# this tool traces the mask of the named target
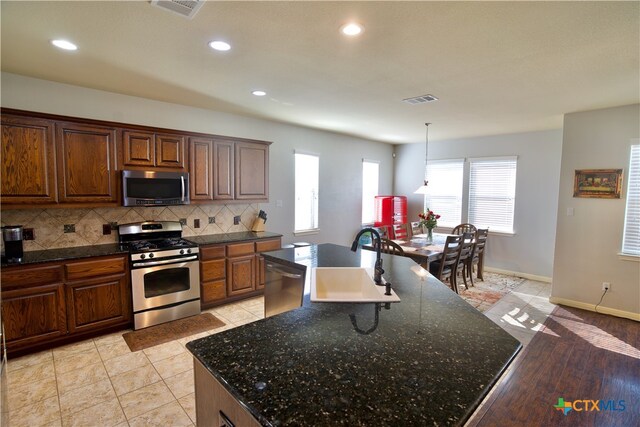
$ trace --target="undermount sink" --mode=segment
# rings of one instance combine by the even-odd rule
[[[383,302],[399,302],[400,298],[391,290],[392,296],[385,295],[385,286],[379,286],[374,283],[373,278],[373,268],[349,267],[316,267],[311,269],[311,295],[310,297],[312,302],[364,302],[368,303]]]

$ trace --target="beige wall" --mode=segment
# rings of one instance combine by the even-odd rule
[[[380,193],[385,194],[391,193],[393,170],[392,145],[302,127],[202,109],[63,84],[7,73],[1,73],[2,103],[4,107],[79,117],[176,129],[272,141],[270,149],[270,201],[259,206],[268,213],[267,230],[284,234],[283,242],[306,241],[313,243],[323,243],[350,244],[361,223],[362,158],[380,161]],[[307,236],[294,236],[294,150],[302,150],[320,155],[320,180],[319,233]]]
[[[598,310],[620,315],[634,314],[640,319],[640,260],[625,260],[618,255],[621,249],[624,222],[627,179],[623,179],[623,194],[621,199],[574,198],[573,193],[574,170],[579,169],[597,169],[620,168],[628,172],[631,141],[640,136],[640,104],[568,114],[564,118],[562,154],[552,292],[552,301],[563,302],[592,309],[602,297],[602,282],[611,282],[611,289],[604,298]],[[566,215],[569,208],[573,209],[573,216]]]

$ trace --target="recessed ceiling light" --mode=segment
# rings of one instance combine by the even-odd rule
[[[209,46],[213,49],[219,51],[227,51],[231,49],[231,45],[223,41],[216,40],[209,42]]]
[[[265,96],[266,94],[266,92],[261,90],[256,90],[252,91],[252,94],[256,96]]]
[[[355,23],[349,23],[344,25],[340,29],[343,34],[344,34],[348,36],[355,36],[360,34],[364,31],[364,27],[362,25]]]
[[[51,40],[51,44],[61,49],[68,50],[77,50],[77,46],[74,44],[66,40],[57,39],[55,40]]]

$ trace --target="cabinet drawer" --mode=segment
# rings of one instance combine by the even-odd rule
[[[126,268],[126,259],[122,257],[120,258],[116,258],[97,260],[69,263],[65,265],[66,272],[68,280],[73,280],[96,276],[115,274],[124,272]]]
[[[279,238],[278,239],[264,240],[259,241],[255,242],[256,252],[264,252],[269,251],[276,250],[281,248],[281,242]]]
[[[225,279],[202,283],[201,293],[202,291],[201,300],[204,305],[205,304],[226,298],[226,284]]]
[[[249,242],[245,243],[233,244],[227,245],[227,256],[229,257],[245,255],[252,254],[254,253],[254,242]]]
[[[200,255],[202,260],[214,259],[221,258],[225,258],[225,245],[217,246],[200,247]]]
[[[203,282],[220,279],[224,279],[226,276],[226,263],[224,259],[220,259],[218,260],[214,260],[201,262],[201,281]]]
[[[1,274],[2,286],[3,288],[14,287],[18,286],[23,287],[33,285],[43,285],[52,283],[61,282],[63,277],[62,265],[52,265],[48,266],[31,268],[27,267],[23,268],[20,267],[16,268],[3,269]]]

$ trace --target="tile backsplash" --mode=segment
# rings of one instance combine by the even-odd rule
[[[250,230],[259,210],[259,204],[230,204],[228,205],[188,205],[164,207],[129,207],[81,209],[43,209],[5,210],[0,212],[0,221],[2,225],[19,225],[34,229],[35,240],[23,241],[24,250],[28,251],[111,243],[117,243],[117,230],[112,230],[111,234],[103,235],[103,225],[123,224],[151,220],[167,220],[183,222],[183,237]],[[240,216],[240,223],[234,224],[235,216]],[[72,228],[76,231],[69,232]]]

